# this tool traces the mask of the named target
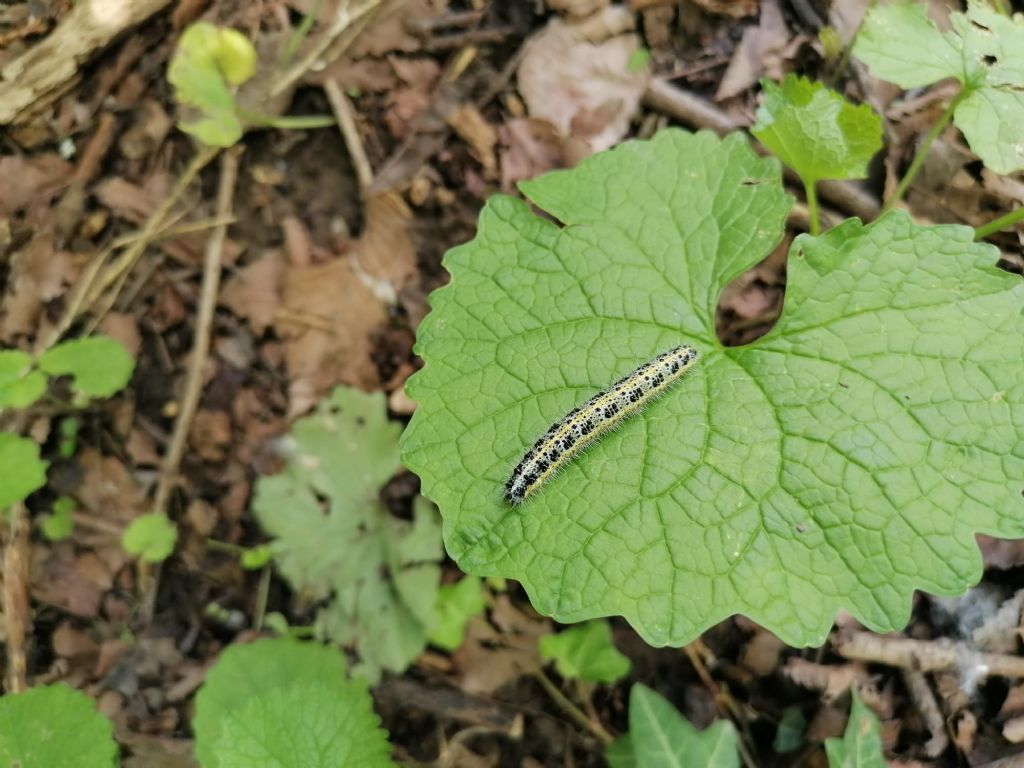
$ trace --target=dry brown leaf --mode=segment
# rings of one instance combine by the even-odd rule
[[[339,259],[325,264],[287,270],[285,279],[282,310],[274,321],[274,326],[285,342],[285,359],[290,381],[289,392],[289,414],[294,415],[307,411],[332,385],[344,383],[372,391],[380,382],[372,359],[371,333],[387,321],[387,308],[360,279],[347,259]]]
[[[227,451],[232,443],[232,427],[230,415],[223,411],[199,409],[194,416],[189,432],[189,444],[205,462],[223,462],[227,457]]]
[[[696,5],[711,15],[723,16],[731,18],[741,18],[754,15],[757,11],[758,5],[758,0],[693,0]]]
[[[96,618],[102,599],[113,583],[114,569],[92,552],[77,555],[71,542],[55,543],[48,552],[38,547],[33,558],[32,595],[35,600],[56,607],[81,618]]]
[[[7,291],[2,301],[2,312],[0,316],[0,339],[10,344],[16,337],[32,334],[37,331],[44,304],[62,295],[75,278],[78,272],[69,253],[56,250],[54,234],[49,231],[41,231],[25,246],[10,257],[10,272],[7,282]]]
[[[547,4],[550,9],[557,12],[564,13],[569,16],[579,18],[590,16],[604,9],[610,4],[610,0],[547,0]]]
[[[117,340],[126,348],[133,358],[138,359],[140,353],[142,341],[137,320],[133,315],[111,311],[104,316],[98,328],[100,332]]]
[[[55,153],[42,153],[30,156],[22,155],[9,155],[0,157],[0,177],[3,181],[0,185],[0,217],[7,217],[33,203],[45,204],[71,181],[72,165]]]
[[[514,118],[507,121],[499,130],[501,145],[501,182],[504,188],[511,188],[516,182],[531,179],[550,170],[571,167],[588,154],[587,146],[577,139],[563,137],[549,121],[533,118]]]
[[[497,161],[495,155],[495,148],[498,138],[497,131],[483,116],[474,104],[466,103],[457,108],[447,116],[448,123],[458,135],[469,144],[483,168],[485,177],[489,179],[496,178]]]
[[[632,16],[622,7],[611,7],[583,24],[572,24],[555,17],[528,44],[517,74],[519,90],[532,117],[547,120],[563,134],[581,139],[595,152],[614,146],[626,133],[649,78],[647,71],[633,72],[629,69],[631,58],[640,48],[639,38],[633,33],[619,33],[624,25],[623,13],[632,25]],[[596,40],[596,31],[603,26],[611,35]]]
[[[82,474],[82,480],[74,494],[84,510],[110,524],[125,526],[140,514],[149,511],[145,493],[126,466],[117,457],[101,455],[95,448],[83,447],[76,457]]]
[[[492,608],[492,619],[498,630],[482,618],[471,619],[467,627],[466,639],[452,658],[460,679],[460,686],[466,693],[490,693],[525,674],[530,674],[541,667],[537,646],[539,638],[550,631],[550,621],[532,618],[519,611],[505,595],[497,595]]]
[[[226,282],[219,298],[220,304],[247,321],[257,336],[261,336],[272,323],[281,305],[285,266],[280,251],[270,249],[254,261],[239,269]]]
[[[767,70],[776,67],[789,39],[789,33],[778,4],[778,0],[762,0],[759,25],[746,27],[739,45],[736,48],[715,95],[715,100],[720,101],[736,96],[754,85]]]

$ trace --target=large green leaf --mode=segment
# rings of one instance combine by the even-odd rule
[[[434,610],[440,573],[441,539],[435,511],[421,499],[414,506],[412,523],[395,518],[380,504],[380,490],[400,466],[398,442],[401,426],[388,421],[384,396],[339,387],[312,415],[295,422],[292,433],[294,451],[282,474],[259,479],[252,507],[262,526],[275,538],[271,546],[277,567],[296,589],[327,602],[318,615],[318,624],[325,635],[341,643],[354,643],[364,665],[359,669],[372,679],[384,668],[400,672],[422,651],[435,620]]]
[[[6,432],[0,432],[0,503],[0,511],[14,503],[25,499],[29,495],[45,485],[48,462],[41,460],[39,454],[39,446],[33,440]]]
[[[521,201],[495,196],[483,210],[478,237],[445,257],[452,281],[432,297],[433,311],[421,325],[417,349],[427,365],[408,384],[420,406],[403,438],[404,457],[443,512],[446,547],[465,571],[520,579],[539,610],[567,622],[620,613],[652,644],[683,644],[726,616],[745,613],[793,645],[821,644],[837,610],[845,608],[875,630],[889,630],[906,623],[914,589],[955,595],[981,576],[975,533],[1024,536],[1024,282],[994,268],[996,249],[972,242],[972,230],[960,226],[920,227],[898,212],[867,227],[854,220],[817,238],[802,235],[792,246],[784,314],[769,336],[743,348],[723,348],[714,331],[715,306],[724,285],[769,252],[782,235],[787,203],[775,161],[757,158],[741,138],[668,131],[524,185],[526,195],[565,226],[538,217]],[[524,449],[556,419],[655,353],[681,343],[695,344],[702,356],[693,371],[650,408],[575,460],[522,507],[510,508],[502,498],[502,484]]]
[[[53,376],[72,375],[74,388],[87,397],[109,397],[122,389],[130,380],[134,367],[134,360],[122,344],[113,338],[102,336],[92,336],[60,343],[46,351],[38,361],[39,369]]]

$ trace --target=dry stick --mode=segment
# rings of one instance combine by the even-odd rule
[[[562,692],[546,675],[543,671],[538,669],[534,674],[534,676],[552,699],[569,718],[592,734],[605,748],[614,741],[614,737],[606,730],[600,722],[589,718],[572,702]]]
[[[364,194],[373,182],[373,171],[367,156],[356,125],[353,107],[349,99],[343,92],[335,79],[330,78],[322,85],[327,96],[337,121],[338,126],[349,152],[361,190]]]
[[[979,652],[968,644],[937,641],[925,641],[906,638],[878,636],[868,632],[856,632],[836,638],[836,650],[846,658],[881,663],[891,666],[917,670],[925,672],[954,669],[970,665],[973,671],[988,675],[1011,677],[1024,677],[1024,657],[1001,654]]]
[[[109,286],[117,282],[118,276],[132,267],[153,240],[177,202],[193,179],[221,150],[216,147],[205,147],[199,152],[176,182],[171,191],[147,220],[138,236],[101,278],[100,273],[103,263],[112,249],[104,249],[86,269],[85,274],[72,293],[60,322],[47,334],[41,335],[34,348],[34,354],[39,355],[58,341],[83,312],[88,311]]]
[[[716,706],[723,714],[738,724],[740,737],[737,741],[737,747],[743,762],[748,768],[756,768],[756,762],[746,743],[748,739],[753,742],[746,719],[731,695],[727,690],[723,690],[713,678],[708,670],[700,651],[707,649],[701,640],[697,639],[682,648],[695,671],[705,687],[712,693]]]
[[[902,674],[911,697],[924,720],[931,737],[924,746],[925,756],[932,758],[938,757],[945,750],[949,743],[945,720],[932,690],[924,674],[916,670],[903,669]]]
[[[738,126],[725,113],[709,102],[683,90],[661,79],[652,79],[644,93],[644,102],[650,107],[665,113],[679,121],[698,128],[707,128],[721,134],[737,130]],[[855,185],[847,182],[823,181],[816,184],[820,196],[839,208],[866,221],[876,219],[880,212],[880,206],[874,198]],[[786,177],[792,180],[799,180],[794,173],[786,169]],[[763,154],[768,154],[760,144],[755,144],[756,149]]]
[[[153,513],[165,514],[168,500],[176,479],[192,421],[197,409],[203,382],[203,371],[209,353],[211,333],[219,288],[224,244],[228,225],[222,223],[211,231],[205,251],[203,278],[196,321],[195,333],[180,408],[169,445],[163,461],[153,505]],[[236,148],[223,153],[221,157],[221,171],[216,204],[216,217],[224,221],[230,217],[238,171],[240,149]],[[158,570],[154,569],[152,580],[147,578],[148,565],[140,560],[140,583],[147,582],[142,614],[145,624],[151,620],[155,605]]]
[[[29,524],[24,503],[18,502],[10,507],[9,537],[4,550],[3,579],[3,609],[5,622],[7,658],[6,692],[14,694],[24,691],[27,686],[26,635],[29,624],[29,565],[30,557]]]

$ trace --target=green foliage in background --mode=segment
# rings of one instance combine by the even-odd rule
[[[879,721],[873,712],[867,708],[855,691],[852,696],[851,712],[843,738],[828,738],[825,744],[829,768],[885,768],[888,764],[883,755]]]
[[[1020,137],[1020,127],[1024,122],[1024,15],[1004,16],[980,0],[969,0],[967,13],[950,13],[951,31],[942,32],[928,16],[928,8],[923,4],[898,2],[875,5],[868,13],[853,50],[854,54],[868,66],[872,74],[907,89],[921,87],[949,78],[957,79],[963,88],[950,106],[955,124],[963,133],[973,151],[994,171],[1005,174],[1024,169],[1024,144]]]
[[[75,406],[82,407],[92,398],[108,397],[123,388],[132,376],[134,360],[120,343],[109,337],[95,336],[59,343],[35,359],[20,350],[0,350],[0,413],[10,409],[26,409],[36,404],[44,395],[50,378],[70,376]],[[24,499],[45,485],[48,463],[40,457],[39,446],[29,438],[7,432],[0,432],[0,511]]]
[[[729,720],[719,720],[703,731],[697,731],[669,702],[648,687],[638,683],[631,688],[629,706],[629,732],[611,745],[606,755],[611,768],[733,768],[739,768],[736,731]]]
[[[867,227],[853,219],[819,237],[800,236],[790,250],[785,308],[774,330],[746,347],[724,348],[715,333],[715,308],[723,287],[770,252],[780,240],[790,201],[783,191],[777,162],[756,157],[742,137],[667,130],[522,185],[527,198],[562,224],[536,216],[525,202],[498,195],[488,200],[476,239],[449,252],[445,260],[452,282],[432,295],[433,310],[420,327],[416,351],[426,362],[407,387],[419,406],[403,438],[404,459],[442,511],[446,548],[466,572],[521,580],[537,609],[564,622],[621,614],[653,645],[684,644],[734,612],[746,614],[791,645],[820,645],[841,608],[879,632],[904,626],[915,590],[959,594],[981,576],[981,561],[974,538],[978,532],[1009,538],[1024,536],[1020,477],[1024,477],[1024,282],[995,268],[997,249],[974,243],[971,228],[919,225],[893,211]],[[588,450],[518,509],[502,499],[502,485],[520,455],[554,420],[656,353],[686,342],[702,352],[696,368],[649,409]]]
[[[177,538],[177,527],[162,513],[150,513],[138,517],[132,521],[122,536],[122,546],[127,553],[139,556],[142,560],[153,563],[165,560],[173,551]]]
[[[544,635],[539,642],[540,657],[546,661],[554,661],[558,673],[564,678],[596,683],[613,683],[628,674],[631,665],[629,659],[616,649],[612,641],[611,627],[606,620],[595,620],[571,627],[559,633]]]
[[[471,576],[466,576],[454,584],[442,586],[438,591],[436,606],[437,619],[429,637],[431,643],[444,650],[453,651],[460,647],[464,639],[466,626],[470,619],[482,613],[487,603],[486,594],[481,579]]]
[[[369,394],[340,387],[311,414],[293,425],[291,454],[283,473],[258,480],[252,508],[261,524],[272,537],[271,550],[278,569],[298,592],[327,603],[317,615],[320,633],[340,643],[354,644],[362,663],[359,672],[374,680],[382,669],[401,671],[422,652],[434,623],[442,546],[436,511],[421,498],[415,502],[411,522],[394,517],[381,505],[380,490],[400,467],[398,442],[401,426],[388,420],[384,393]]]
[[[10,694],[0,697],[0,765],[21,768],[116,768],[118,748],[113,738],[112,723],[97,711],[93,699],[62,684],[39,686],[18,694]]]

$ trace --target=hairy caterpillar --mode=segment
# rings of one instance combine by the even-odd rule
[[[690,346],[678,346],[663,353],[642,365],[557,421],[537,440],[516,465],[504,487],[504,497],[513,506],[523,502],[543,485],[549,478],[592,443],[639,411],[665,391],[697,361],[697,350]]]

